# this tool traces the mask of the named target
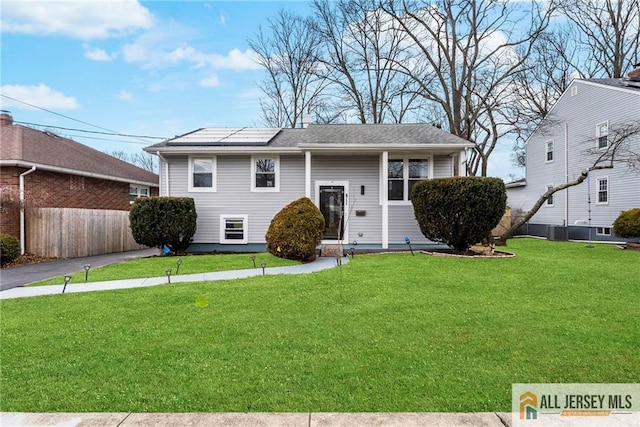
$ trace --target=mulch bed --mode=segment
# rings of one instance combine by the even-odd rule
[[[2,264],[1,268],[8,268],[27,265],[34,264],[56,260],[59,258],[53,258],[43,257],[27,253],[20,256],[13,261]]]
[[[464,253],[456,253],[452,251],[424,251],[424,250],[420,252],[427,255],[446,257],[469,258],[511,258],[515,257],[515,254],[508,252],[504,251],[494,250],[490,253],[486,253],[473,250],[469,250]]]

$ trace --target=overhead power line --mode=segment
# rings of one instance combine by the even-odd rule
[[[116,133],[86,130],[80,129],[55,126],[39,124],[27,122],[15,121],[17,123],[32,126],[36,126],[46,128],[57,129],[87,133],[96,134],[134,138],[157,139],[163,140],[168,138],[163,137],[143,135],[137,135]]]
[[[25,105],[59,116],[70,120],[103,130],[103,131],[107,131],[114,135],[119,136],[130,137],[126,135],[114,130],[100,126],[68,116],[36,105],[17,99],[4,94],[0,94],[0,96]],[[131,137],[141,141],[148,144],[148,141],[144,141],[141,137],[133,136]]]

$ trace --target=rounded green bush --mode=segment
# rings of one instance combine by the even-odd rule
[[[265,236],[268,251],[272,254],[281,258],[306,262],[316,259],[316,247],[320,244],[324,232],[325,222],[322,214],[309,198],[301,198],[284,207],[281,211],[276,214],[272,220]]]
[[[130,225],[134,239],[137,243],[151,247],[161,248],[166,244],[172,252],[181,253],[187,250],[193,239],[196,229],[197,216],[194,199],[190,198],[168,197],[152,197],[150,198],[138,198],[132,206],[129,215]]]
[[[464,252],[472,245],[479,242],[488,237],[491,231],[499,222],[505,212],[506,206],[506,189],[502,180],[497,178],[477,177],[452,177],[421,181],[415,184],[411,193],[411,198],[416,219],[424,236],[433,241],[444,243],[460,252]]]
[[[629,209],[631,210],[622,211],[613,224],[613,231],[618,236],[626,238],[631,238],[640,237],[640,208]]]
[[[15,259],[20,256],[21,249],[19,240],[13,236],[4,233],[0,235],[0,263],[2,264],[13,261]]]

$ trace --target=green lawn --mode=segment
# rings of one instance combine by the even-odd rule
[[[58,295],[1,301],[1,411],[139,412],[296,411],[510,411],[512,382],[622,383],[637,382],[640,377],[640,252],[622,251],[605,244],[588,250],[583,244],[521,239],[510,241],[509,249],[518,255],[512,259],[462,259],[403,254],[358,256],[342,267],[302,276],[264,276],[234,281],[181,284],[115,291]]]
[[[256,265],[258,269],[263,261],[267,267],[276,267],[300,264],[298,262],[282,259],[265,252],[253,254],[227,254],[203,255],[175,256],[160,256],[138,259],[96,268],[91,268],[87,277],[87,282],[104,281],[137,278],[162,277],[167,269],[172,269],[172,274],[176,274],[178,260],[182,261],[179,271],[180,275],[200,273],[253,268],[252,255],[256,256]],[[33,283],[27,286],[54,285],[64,284],[63,275],[49,279]],[[70,284],[85,283],[85,270],[70,273],[72,277]]]

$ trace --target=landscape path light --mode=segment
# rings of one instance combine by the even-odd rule
[[[88,279],[88,274],[91,267],[91,264],[87,264],[83,266],[85,273],[85,283]]]
[[[255,255],[251,255],[250,257],[252,261],[253,265],[253,268],[256,268],[256,257]]]
[[[165,269],[165,273],[167,276],[169,285],[171,283],[171,279],[170,279],[172,271],[171,269],[167,269],[166,271]]]
[[[182,263],[182,260],[180,259],[179,258],[176,262],[177,266],[176,273],[176,275],[179,274],[179,270]]]
[[[262,262],[261,265],[261,266],[263,273],[263,277],[265,274],[266,262]]]
[[[71,281],[72,277],[71,274],[68,274],[64,276],[64,284],[62,293],[64,294],[66,289],[67,284]]]

